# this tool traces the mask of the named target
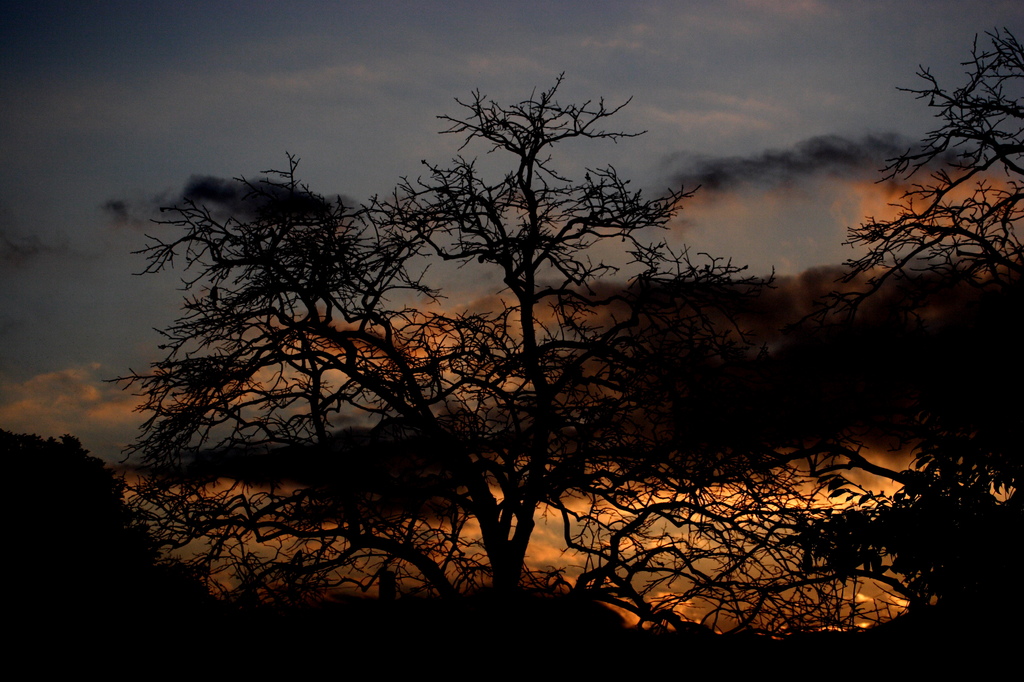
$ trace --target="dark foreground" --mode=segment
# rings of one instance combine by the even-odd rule
[[[722,678],[848,679],[969,669],[976,678],[996,675],[1022,640],[1019,623],[963,620],[966,614],[929,613],[900,619],[867,631],[806,633],[777,639],[747,634],[717,635],[697,630],[683,633],[652,633],[624,627],[616,616],[600,607],[554,599],[532,600],[514,605],[478,598],[454,606],[409,600],[387,603],[364,601],[285,613],[230,611],[209,605],[157,613],[138,608],[109,612],[52,611],[33,614],[16,654],[32,657],[36,672],[98,672],[143,679],[178,674],[245,674],[260,677],[325,672],[336,678],[401,675],[454,678],[494,675],[499,679],[527,676],[650,678],[656,676]]]

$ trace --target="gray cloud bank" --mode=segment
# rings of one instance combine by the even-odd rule
[[[699,185],[703,192],[716,193],[733,191],[745,186],[754,186],[766,189],[792,186],[816,177],[878,178],[887,161],[905,153],[913,146],[910,140],[898,134],[887,133],[875,135],[866,135],[856,139],[835,135],[815,136],[800,142],[788,149],[772,149],[748,156],[710,157],[679,155],[668,163],[677,165],[672,176],[672,186],[682,185],[691,189]]]
[[[353,206],[357,203],[347,196],[321,197],[300,185],[292,195],[280,184],[281,178],[260,177],[247,183],[244,179],[219,177],[211,175],[192,175],[179,192],[164,192],[142,201],[134,201],[123,198],[112,198],[104,202],[101,207],[110,219],[116,222],[144,224],[151,219],[157,219],[162,210],[189,203],[209,208],[222,217],[230,217],[244,221],[256,218],[261,208],[272,202],[280,208],[287,208],[294,211],[315,211],[325,207],[335,200],[339,200],[346,206]]]

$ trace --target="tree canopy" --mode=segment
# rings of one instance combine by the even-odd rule
[[[979,559],[1012,573],[999,542],[1022,524],[1015,439],[1023,423],[1014,400],[977,401],[1021,380],[1005,316],[1019,308],[1024,256],[1015,228],[1021,216],[1023,50],[1009,31],[995,31],[989,49],[974,48],[965,86],[949,92],[924,69],[925,88],[910,91],[938,111],[939,127],[884,169],[885,179],[906,184],[893,218],[850,228],[850,243],[862,250],[814,315],[833,338],[801,359],[759,350],[745,326],[772,284],[723,259],[672,246],[659,235],[693,194],[687,187],[648,198],[612,167],[565,169],[556,161],[569,144],[625,142],[635,135],[605,128],[622,106],[558,103],[560,81],[516,104],[503,105],[476,91],[442,122],[461,145],[449,164],[424,163],[424,173],[357,207],[317,194],[297,178],[298,159],[253,181],[240,179],[246,198],[230,212],[189,201],[174,207],[145,251],[149,273],[184,265],[185,313],[164,331],[166,357],[122,380],[140,391],[149,417],[133,450],[148,473],[137,494],[166,546],[187,549],[215,586],[233,600],[292,604],[339,594],[370,593],[383,600],[414,596],[570,594],[614,605],[646,623],[682,628],[692,620],[718,629],[787,632],[858,624],[934,603],[975,604],[987,589],[972,565]],[[849,353],[851,366],[830,390],[841,399],[812,405],[826,380],[807,361],[816,352]],[[1001,357],[997,370],[946,369],[957,354]],[[966,313],[936,328],[934,309],[954,298]],[[871,610],[859,604],[864,580],[882,593]],[[865,474],[888,481],[890,493],[868,487]]]
[[[172,545],[206,542],[196,558],[226,590],[258,599],[304,599],[332,588],[452,596],[488,589],[503,593],[537,590],[581,593],[632,611],[642,620],[680,622],[683,607],[699,601],[701,615],[740,627],[777,606],[789,612],[820,599],[791,579],[796,555],[782,541],[810,502],[795,493],[802,476],[785,455],[733,426],[731,443],[718,435],[733,363],[750,350],[736,316],[765,283],[725,260],[673,250],[657,236],[690,195],[682,189],[651,199],[632,189],[612,166],[568,172],[556,166],[554,152],[572,141],[620,141],[633,135],[603,128],[619,108],[598,101],[563,106],[555,86],[507,107],[477,92],[461,105],[462,115],[440,117],[465,148],[479,145],[507,170],[489,179],[476,159],[458,156],[447,165],[425,163],[425,173],[356,209],[318,195],[296,179],[297,163],[249,183],[244,212],[227,216],[192,202],[170,209],[176,237],[155,240],[146,250],[151,273],[185,261],[186,313],[165,332],[167,358],[125,380],[141,389],[150,418],[135,449],[153,473],[139,498],[158,508],[163,537]],[[487,296],[468,306],[449,304],[429,268],[449,277],[495,284]],[[556,564],[534,556],[538,522],[561,543],[563,555]]]

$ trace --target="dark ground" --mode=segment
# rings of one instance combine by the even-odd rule
[[[622,627],[617,618],[602,608],[553,599],[533,600],[527,605],[505,606],[490,599],[468,600],[454,607],[407,599],[391,603],[368,601],[284,613],[229,611],[208,605],[147,611],[141,607],[117,613],[104,611],[37,614],[21,645],[11,648],[17,657],[31,653],[37,672],[117,672],[138,679],[208,671],[201,676],[236,673],[259,678],[328,673],[330,678],[414,676],[454,678],[492,676],[499,680],[539,676],[578,678],[661,677],[833,679],[859,679],[917,674],[969,675],[982,679],[1003,675],[1022,634],[1019,623],[968,622],[936,612],[907,617],[864,632],[820,632],[775,639],[747,634],[721,635],[697,632],[656,634]]]

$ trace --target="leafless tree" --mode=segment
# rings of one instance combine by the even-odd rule
[[[793,576],[795,517],[811,510],[789,451],[779,452],[740,432],[730,444],[709,432],[728,391],[729,364],[748,350],[735,314],[764,284],[726,261],[674,251],[656,237],[690,194],[678,190],[652,200],[630,189],[613,167],[586,170],[575,182],[552,162],[553,149],[572,140],[617,141],[633,136],[601,127],[620,109],[599,101],[567,106],[556,102],[557,85],[513,106],[501,106],[476,91],[444,130],[509,162],[504,176],[488,181],[475,160],[457,156],[449,166],[426,164],[425,174],[356,210],[317,195],[295,180],[296,165],[247,185],[250,216],[225,218],[193,202],[170,210],[179,235],[146,248],[151,273],[184,259],[190,292],[183,317],[166,331],[167,358],[124,380],[139,389],[150,417],[134,450],[153,473],[139,492],[170,545],[204,544],[195,556],[221,584],[259,599],[297,598],[347,586],[367,590],[384,574],[400,594],[461,595],[487,588],[501,594],[529,590],[584,593],[652,620],[682,622],[681,605],[700,601],[731,627],[751,626],[770,603],[793,611],[801,585]],[[472,281],[499,281],[485,305],[458,307],[447,303],[428,278],[428,264]],[[560,526],[565,557],[554,566],[531,557],[539,522]]]
[[[920,147],[890,161],[885,174],[886,180],[911,179],[929,171],[928,177],[914,182],[894,207],[898,211],[894,220],[870,221],[851,229],[849,244],[867,249],[866,254],[850,262],[846,282],[866,281],[867,287],[842,294],[838,299],[852,312],[864,299],[890,283],[904,294],[898,305],[905,311],[915,311],[938,292],[965,285],[979,289],[1002,291],[1017,286],[1024,272],[1024,248],[1015,228],[1022,215],[1021,202],[1024,186],[1024,48],[1007,29],[986,34],[991,44],[986,50],[975,41],[968,67],[966,84],[952,91],[942,88],[929,70],[922,68],[918,75],[927,83],[924,88],[906,90],[929,104],[942,124],[924,138]]]
[[[864,455],[869,448],[848,433],[835,459],[821,469],[838,497],[860,500],[859,509],[834,511],[830,520],[813,531],[813,551],[849,575],[876,580],[913,607],[942,602],[982,611],[998,578],[1015,573],[1004,543],[1024,525],[1024,513],[1018,491],[1021,472],[1018,441],[1022,420],[1019,401],[1002,389],[1022,381],[1018,333],[1006,323],[1020,312],[1024,249],[1017,231],[1024,208],[1024,49],[1009,30],[987,33],[987,47],[973,46],[965,84],[952,91],[942,88],[927,68],[918,72],[926,87],[909,91],[932,107],[941,125],[925,137],[920,147],[890,161],[886,179],[926,177],[904,192],[893,220],[871,221],[851,229],[850,244],[868,249],[864,255],[850,262],[846,282],[856,285],[834,295],[822,317],[841,311],[852,317],[890,305],[914,335],[899,344],[913,349],[904,368],[910,378],[899,411],[873,427],[913,458],[908,470],[893,470]],[[900,491],[888,496],[859,488],[845,474],[855,468],[898,482]],[[929,325],[935,309],[950,299],[970,302],[956,319]]]

